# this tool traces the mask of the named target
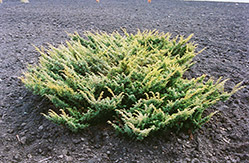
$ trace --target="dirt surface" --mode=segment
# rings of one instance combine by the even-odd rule
[[[0,162],[6,163],[13,162],[37,162],[41,163],[50,162],[85,162],[89,163],[104,162],[149,162],[189,162],[193,163],[204,162],[249,162],[249,56],[248,52],[249,46],[249,4],[202,2],[187,2],[176,0],[155,0],[150,4],[143,0],[101,0],[100,4],[92,0],[30,0],[30,4],[23,4],[16,0],[4,0],[4,4],[0,4],[0,141]],[[87,30],[98,30],[110,32],[120,30],[120,26],[126,28],[128,32],[134,33],[138,29],[156,29],[166,32],[170,32],[175,36],[179,34],[186,35],[195,34],[193,40],[199,44],[199,49],[206,47],[206,50],[195,58],[196,63],[185,75],[189,78],[199,76],[204,73],[217,79],[221,76],[232,79],[225,85],[229,91],[237,83],[243,80],[246,87],[235,94],[227,102],[218,104],[208,110],[208,112],[219,110],[220,112],[214,116],[210,122],[206,124],[192,136],[188,134],[161,133],[162,134],[147,139],[142,142],[136,142],[115,134],[114,130],[106,124],[91,127],[83,132],[75,134],[64,128],[56,125],[44,118],[40,113],[45,113],[53,106],[45,99],[34,95],[24,87],[18,78],[26,68],[27,64],[36,64],[39,56],[32,45],[40,46],[49,43],[56,45],[68,39],[65,31],[70,32],[78,31],[80,33]]]

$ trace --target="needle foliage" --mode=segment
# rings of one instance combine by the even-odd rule
[[[86,32],[82,38],[78,33],[70,35],[71,40],[57,47],[50,45],[48,49],[41,48],[37,48],[41,56],[37,65],[33,66],[29,66],[27,71],[21,79],[27,88],[31,90],[36,94],[47,97],[58,108],[60,108],[60,113],[51,110],[44,116],[48,119],[66,126],[73,131],[78,131],[96,123],[107,122],[113,126],[116,131],[137,139],[141,140],[154,132],[174,127],[178,129],[198,128],[209,120],[215,112],[207,116],[203,116],[204,110],[215,103],[220,100],[225,101],[234,93],[240,89],[241,83],[237,84],[231,92],[224,92],[224,85],[226,81],[221,79],[214,81],[213,79],[205,80],[206,74],[190,80],[183,78],[183,74],[193,64],[192,60],[198,53],[196,50],[196,44],[190,42],[191,36],[185,38],[181,36],[172,39],[170,33],[160,33],[157,31],[139,31],[135,34],[129,34],[124,30],[123,34],[116,32],[109,34],[102,32]]]

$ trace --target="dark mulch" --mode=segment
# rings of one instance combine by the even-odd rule
[[[22,4],[17,0],[4,0],[4,4],[0,4],[0,110],[0,162],[83,162],[93,163],[98,162],[191,162],[195,163],[202,162],[247,162],[249,158],[249,77],[248,31],[249,19],[249,4],[201,2],[187,2],[176,0],[152,0],[151,5],[144,0],[101,0],[100,4],[92,0],[30,0],[30,4]],[[45,99],[35,96],[25,88],[18,78],[25,69],[27,64],[35,64],[38,60],[38,54],[32,45],[40,46],[49,43],[56,45],[68,39],[65,32],[96,30],[111,32],[115,30],[120,30],[120,26],[126,28],[128,32],[134,33],[138,29],[157,29],[161,31],[173,33],[173,37],[179,34],[186,35],[195,34],[193,40],[199,44],[199,49],[206,47],[206,50],[195,58],[197,63],[186,73],[186,77],[197,77],[204,73],[217,79],[220,76],[231,79],[226,86],[229,90],[237,83],[243,80],[246,87],[235,94],[231,99],[224,103],[220,103],[209,109],[208,112],[216,110],[220,111],[200,130],[193,134],[193,139],[187,134],[162,133],[153,136],[141,142],[135,142],[129,139],[116,135],[112,128],[106,124],[92,127],[80,133],[74,134],[60,126],[54,124],[43,117],[40,113],[45,112],[53,106]]]

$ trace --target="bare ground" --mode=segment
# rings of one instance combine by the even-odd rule
[[[178,0],[156,0],[149,4],[142,0],[101,0],[100,4],[92,0],[30,0],[30,4],[22,4],[17,0],[6,0],[0,7],[0,135],[0,162],[6,163],[13,162],[38,162],[42,163],[49,162],[86,162],[90,163],[101,162],[190,162],[194,163],[203,162],[248,162],[249,158],[249,57],[248,51],[249,29],[249,4],[201,2],[186,2]],[[193,134],[193,140],[186,134],[162,133],[147,139],[142,142],[136,142],[115,134],[112,128],[106,124],[91,127],[83,132],[75,134],[45,119],[40,113],[45,112],[53,106],[45,99],[34,95],[25,88],[18,78],[26,68],[27,64],[36,64],[39,56],[32,45],[40,46],[49,43],[56,45],[68,39],[65,31],[70,32],[78,31],[80,33],[87,30],[99,30],[109,32],[120,29],[120,27],[126,28],[128,32],[134,33],[138,29],[156,29],[176,35],[180,34],[184,35],[195,34],[193,40],[199,44],[199,48],[207,47],[205,51],[198,55],[195,59],[197,63],[186,73],[186,77],[197,77],[204,73],[217,79],[221,76],[232,79],[225,85],[229,91],[239,81],[244,81],[245,88],[234,95],[226,103],[220,103],[209,109],[208,112],[216,110],[220,111],[200,130]]]

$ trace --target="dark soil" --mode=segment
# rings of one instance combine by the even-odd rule
[[[17,0],[4,0],[3,4],[0,4],[0,105],[0,161],[5,163],[14,162],[86,162],[90,163],[101,162],[188,162],[196,163],[201,162],[249,162],[249,56],[248,52],[249,46],[249,4],[201,2],[187,2],[176,0],[152,0],[151,5],[144,0],[101,0],[100,4],[92,0],[30,0],[30,4],[22,4]],[[216,110],[220,111],[201,129],[191,135],[182,133],[176,135],[174,132],[164,133],[150,137],[141,142],[136,142],[115,134],[114,130],[107,124],[94,126],[80,133],[75,134],[64,128],[54,124],[43,117],[40,113],[45,113],[53,106],[45,99],[34,95],[24,87],[18,78],[26,68],[27,64],[34,64],[38,62],[38,55],[33,46],[46,46],[46,42],[57,45],[68,39],[66,32],[71,33],[75,31],[82,32],[88,30],[99,30],[109,32],[116,30],[120,31],[120,27],[126,28],[128,32],[134,33],[138,29],[156,29],[176,35],[180,34],[184,35],[195,34],[193,40],[199,44],[199,49],[206,47],[205,51],[198,55],[195,59],[197,63],[185,75],[189,78],[199,76],[204,73],[217,79],[221,76],[232,79],[225,85],[229,91],[238,82],[243,81],[246,87],[235,94],[227,102],[218,104],[208,110],[208,112]]]

